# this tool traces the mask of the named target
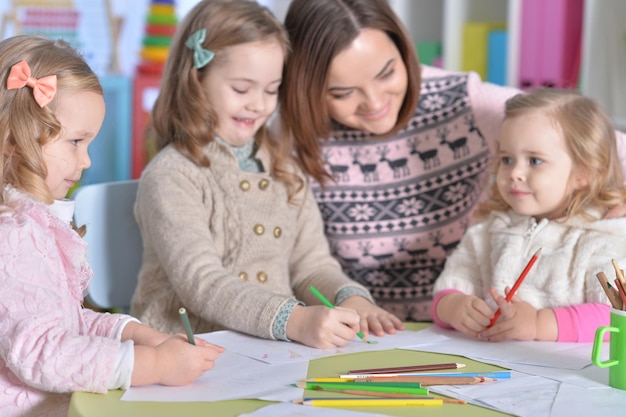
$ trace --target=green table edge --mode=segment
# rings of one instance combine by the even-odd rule
[[[168,417],[174,415],[184,415],[188,417],[213,415],[223,417],[233,417],[252,412],[273,402],[258,400],[235,400],[211,402],[145,402],[121,401],[124,390],[111,390],[106,395],[80,392],[73,393],[70,403],[68,417],[139,417],[143,416],[158,417]],[[499,367],[474,361],[464,357],[452,355],[401,350],[366,352],[334,356],[313,360],[309,364],[307,377],[326,377],[346,373],[349,369],[362,368],[364,363],[371,364],[376,367],[406,366],[413,363],[407,363],[407,357],[418,355],[421,363],[461,362],[467,365],[463,370],[468,372],[495,371],[503,369]],[[452,417],[456,415],[467,417],[479,417],[502,416],[507,414],[470,404],[445,404],[441,407],[420,408],[420,414],[426,414],[430,417]],[[359,408],[351,408],[351,410],[383,414],[391,416],[414,416],[416,412],[414,407],[388,407],[384,408],[368,407],[367,409]],[[415,331],[423,329],[431,325],[430,323],[405,323],[406,329]],[[312,391],[304,391],[307,397],[322,396],[320,392]],[[331,397],[330,393],[324,393],[324,397]],[[366,355],[367,361],[363,360]]]

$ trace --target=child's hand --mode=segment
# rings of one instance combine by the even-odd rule
[[[213,344],[196,337],[196,345],[190,344],[184,335],[177,335],[169,338],[162,343],[155,347],[141,346],[135,346],[135,363],[132,375],[131,385],[135,386],[155,383],[172,386],[179,386],[191,384],[196,379],[214,366],[214,361],[225,350],[221,347]]]
[[[186,336],[178,335],[168,339],[157,347],[157,363],[160,368],[161,377],[159,383],[166,385],[187,385],[191,383],[197,378],[214,367],[214,362],[225,349],[199,338],[195,338],[196,345],[194,346],[188,342]]]
[[[360,296],[350,296],[341,303],[341,307],[348,308],[356,311],[360,317],[360,329],[366,337],[369,332],[377,336],[382,337],[386,333],[395,334],[397,330],[404,330],[404,326],[399,318],[385,310],[373,304],[368,300]]]
[[[317,348],[325,349],[347,345],[356,335],[359,330],[359,325],[360,317],[355,311],[340,307],[330,308],[318,305],[312,306],[296,306],[293,311],[287,323],[287,337],[291,340],[297,341],[306,345]]]
[[[437,315],[440,320],[448,324],[457,330],[472,337],[477,337],[478,333],[485,329],[494,313],[485,301],[473,295],[468,295],[460,293],[452,293],[442,297],[437,304]]]
[[[489,292],[501,311],[501,315],[499,320],[490,328],[486,329],[479,334],[479,338],[485,340],[494,342],[508,340],[556,340],[557,329],[555,316],[551,309],[546,309],[538,310],[517,296],[513,296],[510,302],[506,302],[506,298],[492,288]],[[509,293],[510,289],[508,286],[505,290],[505,294]]]

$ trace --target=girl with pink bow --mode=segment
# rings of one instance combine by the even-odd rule
[[[0,289],[0,415],[4,417],[19,416],[67,416],[70,392],[77,391],[104,393],[108,390],[146,384],[183,385],[190,383],[212,366],[222,349],[199,339],[194,346],[182,335],[173,336],[149,328],[128,315],[101,313],[83,308],[82,304],[92,272],[87,262],[85,243],[71,225],[73,202],[64,199],[70,188],[80,179],[82,171],[91,165],[87,149],[101,128],[105,112],[103,91],[98,79],[82,58],[66,43],[36,36],[22,35],[0,41],[0,184]]]

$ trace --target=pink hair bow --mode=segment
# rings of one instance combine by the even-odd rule
[[[25,86],[32,87],[35,100],[42,108],[52,101],[56,93],[57,87],[57,79],[56,75],[45,76],[39,79],[32,78],[30,68],[26,61],[23,60],[12,66],[7,82],[7,90],[23,88]]]

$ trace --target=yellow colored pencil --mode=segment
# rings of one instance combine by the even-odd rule
[[[297,402],[304,405],[320,407],[371,407],[424,406],[443,406],[443,399],[402,399],[392,398],[350,399],[338,399],[306,399]]]
[[[355,378],[348,378],[328,377],[320,377],[316,378],[310,378],[301,380],[301,382],[353,382],[357,379]]]

